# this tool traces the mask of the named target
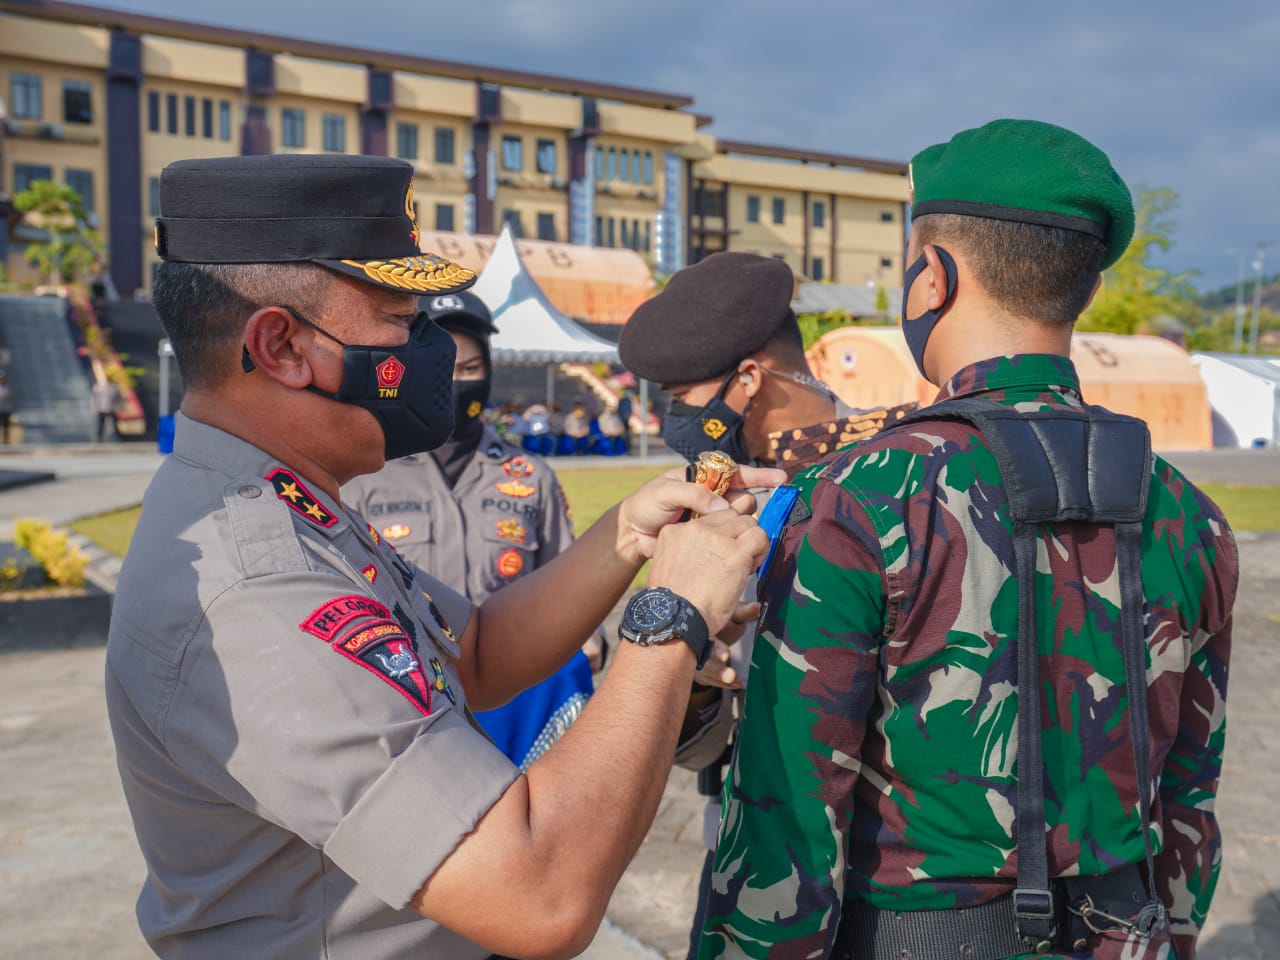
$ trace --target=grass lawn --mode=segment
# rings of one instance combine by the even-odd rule
[[[575,468],[561,469],[558,474],[572,510],[575,531],[581,533],[615,502],[667,467],[627,467]],[[1280,529],[1280,487],[1247,487],[1204,484],[1201,488],[1221,507],[1235,531],[1266,531]],[[140,509],[136,507],[80,520],[70,526],[113,553],[123,555],[127,549]]]

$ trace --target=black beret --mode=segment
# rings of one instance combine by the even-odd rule
[[[673,275],[662,292],[640,305],[625,324],[618,343],[621,363],[641,378],[668,385],[702,381],[722,375],[763,346],[790,316],[795,276],[784,261],[740,252],[719,252]]]
[[[155,247],[163,260],[204,264],[314,262],[384,288],[407,293],[450,293],[472,285],[476,274],[435,254],[421,253],[413,203],[411,164],[386,157],[338,155],[268,155],[185,160],[164,167],[160,180],[161,215],[155,223]]]
[[[483,339],[499,331],[492,319],[492,314],[480,298],[472,293],[464,291],[445,295],[422,297],[421,304],[430,319],[446,330],[456,330]]]

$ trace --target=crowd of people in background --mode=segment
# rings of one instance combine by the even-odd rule
[[[623,389],[616,404],[606,407],[594,393],[579,393],[567,410],[558,400],[549,405],[538,402],[525,406],[520,401],[492,406],[486,415],[501,437],[529,452],[544,456],[624,455],[630,451],[634,405],[629,390]]]

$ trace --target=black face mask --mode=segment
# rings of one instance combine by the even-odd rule
[[[385,459],[391,460],[433,449],[447,440],[454,425],[452,378],[456,349],[453,339],[423,312],[418,314],[406,344],[399,346],[346,344],[291,308],[284,307],[298,320],[317,330],[343,347],[344,371],[337,393],[329,393],[309,384],[308,389],[330,399],[368,409],[378,421],[384,435]]]
[[[491,377],[475,380],[454,380],[452,387],[454,413],[453,440],[463,440],[479,433],[482,425],[481,416],[488,401],[491,387]]]
[[[670,401],[663,422],[663,440],[669,447],[690,462],[695,461],[700,453],[715,450],[725,453],[739,464],[750,463],[743,432],[746,410],[739,414],[722,399],[737,372],[733,370],[725,379],[715,397],[704,406],[700,408],[674,400]]]
[[[954,260],[946,250],[934,245],[945,276],[946,290],[944,301],[936,310],[927,310],[918,317],[909,319],[906,315],[908,294],[915,281],[927,266],[926,258],[922,255],[905,271],[902,297],[902,329],[910,351],[922,376],[926,377],[924,365],[924,355],[929,337],[941,317],[941,311],[947,306],[955,292],[957,280],[957,272]]]

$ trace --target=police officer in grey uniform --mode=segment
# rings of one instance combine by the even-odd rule
[[[187,383],[173,450],[150,485],[115,598],[107,652],[106,699],[123,786],[149,873],[136,909],[146,940],[159,955],[177,957],[378,958],[573,954],[589,943],[617,879],[646,832],[661,797],[691,677],[767,545],[760,529],[710,492],[669,475],[623,500],[550,565],[491,597],[482,610],[403,559],[378,531],[341,504],[341,483],[444,441],[452,426],[453,341],[418,311],[418,295],[453,293],[472,282],[471,272],[417,249],[409,165],[388,158],[290,155],[182,161],[163,170],[154,301]],[[680,590],[624,649],[570,734],[522,775],[472,724],[469,708],[495,706],[563,664],[651,555],[650,584]],[[706,516],[675,524],[688,508]]]
[[[489,336],[497,331],[487,306],[470,291],[422,298],[421,306],[430,319],[452,336],[457,350],[453,372],[454,430],[449,440],[432,451],[391,461],[380,472],[355,478],[341,490],[344,503],[365,517],[406,559],[425,570],[435,571],[441,581],[479,605],[492,593],[549,562],[573,542],[573,530],[564,493],[547,463],[502,440],[481,416],[489,399],[492,369]],[[560,736],[586,704],[604,647],[603,631],[598,626],[583,648],[551,676],[496,710],[478,712],[477,719],[499,748],[524,770]]]

